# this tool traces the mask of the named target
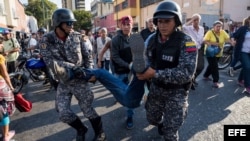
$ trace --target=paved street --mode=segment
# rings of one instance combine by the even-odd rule
[[[223,125],[228,124],[250,124],[250,108],[249,96],[243,93],[242,94],[243,88],[237,86],[237,77],[230,77],[226,74],[226,70],[220,70],[220,79],[224,84],[224,88],[216,89],[211,87],[212,83],[200,79],[198,80],[199,84],[195,91],[190,91],[189,98],[189,112],[186,120],[179,132],[180,136],[180,141],[223,141]],[[73,141],[75,136],[75,131],[67,125],[58,120],[58,116],[54,108],[54,103],[55,91],[51,91],[46,87],[42,86],[41,82],[30,82],[23,91],[25,97],[33,102],[33,108],[31,112],[27,113],[21,113],[18,111],[12,116],[11,129],[16,129],[15,141]],[[157,130],[154,126],[149,125],[145,117],[144,105],[143,105],[135,110],[135,119],[134,117],[135,128],[131,130],[127,130],[125,127],[125,120],[126,114],[125,109],[120,104],[116,103],[112,95],[99,83],[92,86],[95,96],[94,106],[99,114],[102,115],[104,127],[106,133],[109,141],[162,141],[163,139],[158,135]],[[86,141],[90,141],[94,135],[91,127],[89,121],[84,118],[79,108],[75,99],[72,99],[72,109],[80,116],[82,120],[89,128]],[[237,76],[239,72],[235,74]]]

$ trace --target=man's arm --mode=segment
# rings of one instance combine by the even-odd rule
[[[101,61],[103,58],[104,53],[109,49],[111,48],[111,40],[107,42],[101,51],[98,56],[98,64],[97,62],[99,69],[101,66]]]

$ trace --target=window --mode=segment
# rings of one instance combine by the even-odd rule
[[[120,10],[119,5],[116,5],[115,8],[115,12],[118,12]]]
[[[122,9],[126,9],[128,6],[128,0],[127,0],[123,2],[122,5]]]

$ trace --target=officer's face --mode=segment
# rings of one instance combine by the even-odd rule
[[[73,32],[73,26],[74,22],[70,21],[68,22],[66,22],[62,23],[62,27],[65,31],[67,33]]]
[[[44,35],[43,34],[42,32],[38,32],[38,38],[40,38]]]
[[[175,22],[174,18],[164,19],[159,19],[161,18],[157,19],[157,26],[162,36],[167,36],[167,37],[174,31],[175,27]]]

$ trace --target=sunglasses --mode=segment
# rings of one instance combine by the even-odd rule
[[[73,21],[69,21],[64,23],[68,26],[73,26],[74,22]]]

